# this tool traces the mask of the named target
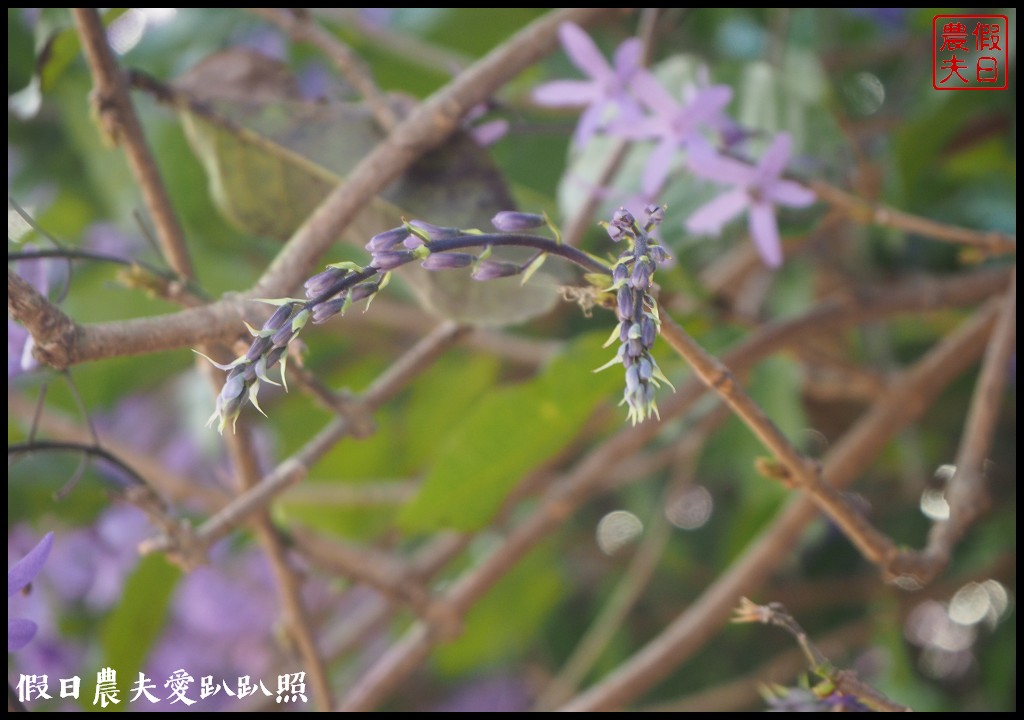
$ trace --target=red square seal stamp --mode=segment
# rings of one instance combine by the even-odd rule
[[[933,87],[937,90],[1006,90],[1009,86],[1009,30],[1008,17],[1003,15],[935,15],[933,19]]]

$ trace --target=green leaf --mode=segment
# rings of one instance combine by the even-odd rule
[[[382,137],[369,110],[359,103],[312,103],[303,100],[285,66],[255,53],[236,49],[209,57],[179,80],[172,101],[180,114],[187,137],[207,173],[214,202],[231,222],[254,234],[286,240]],[[381,196],[371,200],[346,229],[343,240],[361,247],[374,234],[400,225],[403,219],[424,219],[435,224],[465,228],[487,227],[494,213],[515,207],[503,178],[486,153],[467,136],[458,133],[445,144],[421,158]],[[538,273],[539,279],[524,288],[516,278],[483,283],[472,280],[470,271],[427,272],[414,263],[397,271],[422,304],[439,316],[473,324],[498,325],[521,322],[550,310],[557,298],[557,284],[550,273]],[[495,251],[508,261],[524,261],[533,251],[514,248]]]
[[[610,351],[601,347],[604,331],[586,335],[572,343],[533,380],[490,392],[442,440],[436,464],[430,470],[419,493],[399,514],[400,524],[408,531],[428,531],[445,528],[469,531],[483,527],[495,513],[508,493],[527,473],[555,455],[578,433],[583,424],[600,403],[616,399],[623,382],[622,374],[613,372],[594,375],[592,370],[606,360]]]
[[[482,667],[497,664],[538,641],[539,634],[549,613],[563,598],[565,580],[558,570],[558,561],[550,544],[544,544],[530,553],[497,583],[485,597],[473,607],[466,619],[463,634],[454,642],[439,648],[435,655],[436,664],[441,672],[451,676],[478,670]]]
[[[173,591],[182,573],[162,556],[150,555],[142,558],[135,570],[125,583],[119,603],[103,624],[101,639],[104,658],[101,665],[115,668],[121,678],[136,678],[153,645],[163,629]]]

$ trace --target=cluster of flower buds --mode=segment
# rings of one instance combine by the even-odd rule
[[[247,400],[263,414],[258,402],[258,393],[262,383],[286,386],[285,372],[289,345],[311,319],[318,324],[345,310],[354,303],[364,299],[370,300],[388,282],[388,274],[381,275],[375,268],[363,269],[353,263],[338,263],[329,266],[322,272],[309,279],[305,284],[306,300],[290,298],[262,301],[278,307],[259,330],[247,325],[253,339],[246,353],[229,364],[223,364],[210,360],[214,365],[228,373],[217,399],[215,409],[207,424],[218,423],[218,431],[222,433],[228,422],[234,423]],[[280,383],[271,379],[267,372],[281,363]]]
[[[412,219],[401,226],[375,235],[365,246],[371,254],[371,261],[365,268],[350,262],[333,263],[304,283],[306,299],[287,298],[263,301],[278,307],[260,330],[248,327],[254,339],[246,353],[229,364],[212,363],[228,373],[208,425],[218,422],[218,429],[221,433],[230,421],[233,426],[246,401],[250,402],[262,413],[257,397],[261,384],[285,385],[285,368],[288,346],[311,318],[314,324],[322,323],[362,300],[370,301],[389,281],[390,271],[418,259],[424,268],[436,271],[473,266],[473,276],[477,281],[519,275],[526,279],[539,267],[546,254],[539,252],[528,262],[521,264],[489,260],[490,243],[480,231],[438,226]],[[546,216],[503,210],[491,220],[495,228],[502,233],[516,233],[550,224]],[[281,383],[269,379],[268,371],[281,362]],[[475,246],[483,249],[477,254],[457,251]]]
[[[612,272],[613,283],[609,291],[616,292],[616,311],[619,323],[606,345],[619,342],[619,350],[614,358],[595,372],[621,363],[625,368],[626,387],[622,402],[630,408],[628,417],[634,425],[652,416],[659,417],[654,395],[661,382],[671,385],[658,366],[650,351],[660,329],[660,320],[656,301],[651,294],[653,274],[657,266],[668,259],[667,253],[649,233],[664,220],[664,209],[657,205],[648,205],[645,209],[646,221],[642,227],[630,212],[623,207],[615,212],[610,223],[605,223],[609,236],[616,242],[627,241],[628,247],[619,255]]]

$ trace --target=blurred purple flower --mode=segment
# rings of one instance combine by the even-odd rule
[[[648,197],[655,197],[662,191],[678,149],[689,147],[703,129],[715,130],[723,134],[734,131],[723,111],[732,98],[732,89],[726,86],[715,86],[687,89],[683,103],[675,100],[652,74],[642,73],[634,79],[632,84],[634,95],[653,113],[637,122],[617,122],[612,131],[623,137],[636,140],[653,138],[658,141],[646,165],[643,181],[643,193]]]
[[[473,140],[481,147],[488,147],[495,143],[507,134],[509,129],[509,124],[507,120],[501,118],[479,122],[488,112],[490,107],[485,103],[480,103],[469,110],[463,120],[463,127]]]
[[[9,317],[8,322],[8,379],[37,368],[39,364],[32,355],[33,339],[25,328]],[[52,263],[47,259],[19,261],[14,264],[15,272],[45,298],[48,294],[50,286]],[[34,250],[32,246],[26,246],[25,250]]]
[[[779,133],[755,166],[716,154],[707,144],[693,146],[688,163],[693,174],[734,187],[696,210],[686,221],[687,230],[696,234],[719,234],[723,226],[745,209],[749,209],[749,230],[753,241],[765,263],[771,267],[778,267],[782,261],[782,252],[774,206],[805,207],[813,203],[816,197],[813,191],[795,182],[783,179],[782,174],[789,159],[792,138],[786,133]]]
[[[63,604],[80,603],[90,610],[101,613],[115,605],[123,593],[125,578],[136,568],[139,558],[137,546],[151,531],[144,514],[131,506],[113,506],[102,513],[93,525],[76,529],[63,537],[61,545],[51,558],[45,572],[48,582]]]
[[[136,238],[120,231],[114,224],[106,222],[98,222],[91,225],[87,230],[84,237],[84,246],[98,252],[102,252],[122,258],[132,258],[138,254],[139,244]]]
[[[41,570],[52,548],[53,542],[53,532],[46,534],[32,550],[10,568],[8,574],[8,595],[9,599],[14,595],[27,587]],[[19,618],[9,618],[8,633],[8,652],[18,650],[26,645],[35,635],[37,631],[37,624],[30,620]]]
[[[195,678],[208,675],[234,682],[239,676],[266,677],[278,657],[274,635],[279,613],[272,573],[266,560],[257,550],[247,549],[238,554],[230,554],[225,543],[214,551],[213,565],[201,567],[183,577],[176,589],[168,614],[168,622],[159,642],[150,654],[146,666],[147,674],[154,678],[167,678],[176,668],[186,667]],[[222,692],[204,700],[204,709],[215,711],[237,706],[238,700]]]
[[[525,712],[529,710],[532,700],[522,679],[505,676],[479,678],[467,683],[446,700],[430,708],[429,712]]]
[[[643,112],[629,90],[635,76],[646,74],[642,67],[642,42],[637,38],[626,39],[615,51],[613,65],[609,64],[591,38],[577,24],[563,23],[558,30],[563,48],[573,64],[587,76],[589,80],[559,80],[545,83],[535,88],[532,95],[535,102],[541,105],[553,107],[586,107],[579,120],[574,136],[574,145],[582,146],[599,130],[605,128],[613,117],[618,120],[629,122],[639,119]]]

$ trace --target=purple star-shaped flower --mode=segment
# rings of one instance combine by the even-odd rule
[[[53,532],[46,534],[38,544],[24,557],[8,570],[8,594],[9,598],[23,589],[30,584],[41,569],[51,551],[53,540]],[[37,630],[37,624],[30,620],[16,618],[9,619],[8,632],[8,648],[9,652],[17,650],[25,646],[34,636]]]
[[[756,166],[716,154],[707,144],[695,145],[691,150],[688,161],[690,169],[697,176],[734,187],[696,210],[686,221],[687,230],[696,234],[719,234],[723,226],[745,209],[749,209],[749,230],[753,241],[765,263],[771,267],[778,267],[782,261],[782,249],[773,206],[805,207],[813,203],[816,197],[812,191],[800,184],[781,177],[790,155],[791,139],[788,133],[779,133],[765,152]]]
[[[577,24],[563,23],[558,30],[563,48],[573,64],[587,76],[589,80],[559,80],[545,83],[535,88],[532,95],[535,102],[541,105],[555,107],[586,107],[580,118],[574,136],[574,145],[581,146],[600,129],[605,128],[613,117],[620,119],[639,118],[642,113],[630,90],[632,80],[643,72],[641,64],[642,44],[638,38],[630,38],[619,45],[614,54],[613,65],[609,64],[591,38]]]
[[[683,103],[676,101],[650,72],[636,75],[632,85],[633,91],[639,101],[651,111],[650,115],[634,123],[617,123],[613,129],[618,136],[637,140],[653,138],[659,141],[648,160],[643,179],[643,193],[649,198],[659,194],[668,176],[677,151],[692,144],[702,129],[720,130],[728,121],[723,112],[732,97],[732,89],[726,86],[713,86],[687,89]]]

